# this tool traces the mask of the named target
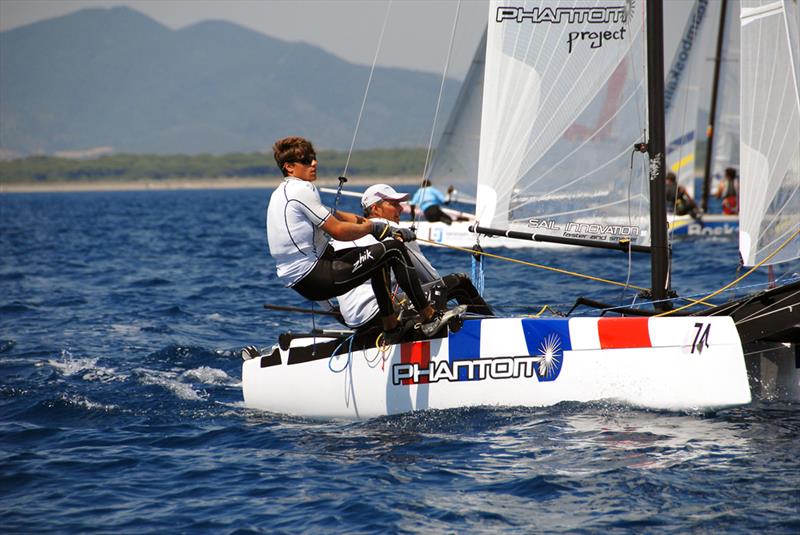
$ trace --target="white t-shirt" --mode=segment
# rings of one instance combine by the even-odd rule
[[[285,181],[272,193],[267,210],[266,225],[269,250],[277,265],[277,274],[287,286],[291,286],[310,272],[328,245],[329,236],[319,228],[330,215],[330,211],[322,205],[318,191],[311,182],[288,176]]]
[[[340,308],[340,312],[347,325],[353,328],[359,327],[365,324],[378,314],[379,309],[371,283],[369,280],[337,298]],[[422,253],[416,240],[405,244],[408,250],[421,284],[427,283],[441,278],[437,272]],[[373,245],[379,242],[374,236],[369,234],[354,241],[344,241],[332,240],[331,243],[336,250]],[[369,218],[374,221],[382,221],[391,225],[396,225],[388,220],[380,218]],[[390,236],[385,239],[395,239]]]

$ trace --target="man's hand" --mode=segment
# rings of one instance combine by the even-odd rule
[[[371,221],[372,227],[370,234],[374,237],[379,241],[381,241],[386,238],[389,234],[390,230],[390,226],[386,223],[381,221]]]
[[[392,233],[393,237],[407,243],[415,240],[416,238],[415,232],[408,228],[392,228]]]

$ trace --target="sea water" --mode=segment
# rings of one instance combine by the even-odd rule
[[[624,532],[800,532],[800,406],[770,400],[719,412],[681,413],[645,411],[608,403],[565,403],[546,408],[478,408],[421,412],[356,422],[312,420],[245,409],[242,404],[240,347],[250,345],[270,346],[282,330],[311,328],[310,316],[264,310],[263,303],[305,306],[305,302],[278,282],[266,246],[264,222],[269,190],[14,194],[0,195],[0,524],[4,533],[75,532],[269,532],[425,533]],[[502,314],[536,313],[545,305],[566,313],[579,295],[629,305],[632,293],[618,288],[490,258],[485,264],[486,296]],[[674,245],[673,286],[682,295],[704,296],[739,275],[735,241],[682,241]],[[649,286],[648,259],[616,252],[537,249],[494,253],[645,287]],[[457,251],[426,248],[429,258],[442,272],[471,271],[471,256]],[[314,395],[298,384],[297,396]],[[741,285],[763,284],[763,275]]]

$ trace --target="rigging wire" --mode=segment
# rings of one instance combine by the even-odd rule
[[[387,3],[387,9],[384,18],[376,49],[365,90],[358,116],[351,143],[344,168],[342,173],[342,177],[346,177],[355,143],[370,87],[376,64],[379,53],[381,49],[383,39],[387,25],[392,4],[392,0]],[[341,188],[341,181],[339,187]]]
[[[631,155],[627,188],[627,198],[628,200],[626,204],[628,219],[628,225],[632,227],[633,223],[631,201],[631,193],[634,177],[634,156],[638,151],[634,148]],[[629,286],[632,273],[632,265],[633,261],[632,252],[632,247],[633,243],[630,239],[628,242],[627,259],[627,272],[625,285],[621,291],[620,298],[621,303],[624,298],[625,292]],[[646,130],[644,130],[645,137],[646,139]]]
[[[421,188],[428,176],[433,141],[444,88],[451,58],[456,30],[458,23],[461,5],[461,0],[458,0],[450,37],[447,55],[443,71],[432,124],[426,155],[422,176]],[[416,224],[418,214],[415,209],[412,225]],[[422,198],[419,203],[424,202],[424,193]]]
[[[465,248],[432,241],[417,237],[417,241],[430,244],[470,253],[474,255],[479,255],[537,268],[586,279],[618,286],[626,286],[626,284],[602,278],[544,265],[489,253],[483,250],[477,251],[471,248]],[[634,285],[627,285],[627,287],[641,291],[647,289]]]
[[[775,250],[745,273],[728,284],[706,296],[703,300],[706,300],[712,298],[726,290],[734,286],[739,282],[753,273],[756,269],[760,267],[776,255],[800,234],[800,229],[798,229],[785,241]],[[660,313],[656,315],[657,317],[670,315],[684,310],[694,305],[693,303],[690,303],[681,307]]]
[[[617,286],[629,288],[640,291],[647,291],[650,289],[626,283],[620,282],[562,269],[494,254],[482,250],[478,251],[472,248],[466,248],[433,241],[417,237],[417,241],[428,244],[469,253],[475,255],[479,255],[532,267],[585,279]],[[716,306],[704,300],[694,300],[687,297],[679,297],[675,299],[691,301],[689,306],[700,304],[710,307]],[[665,301],[672,301],[672,299],[666,299]]]

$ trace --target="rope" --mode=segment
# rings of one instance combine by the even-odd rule
[[[484,291],[485,271],[481,256],[477,253],[484,251],[477,242],[472,250],[473,250],[471,270],[471,277],[480,296],[484,296]]]
[[[353,136],[342,175],[344,177],[346,177],[353,150],[366,102],[377,60],[381,47],[391,8],[392,1],[390,0],[388,4],[375,53],[369,75],[357,120]],[[341,188],[341,181],[340,183],[340,190]]]
[[[527,316],[533,318],[539,318],[544,312],[549,310],[552,315],[561,317],[565,316],[557,310],[553,308],[549,305],[544,305],[537,314]]]
[[[430,244],[449,248],[476,255],[480,255],[488,257],[511,262],[559,273],[609,284],[644,291],[649,289],[634,285],[622,283],[588,275],[543,265],[493,254],[485,251],[476,251],[473,249],[464,248],[432,241],[417,237],[417,241]]]
[[[640,291],[649,291],[649,289],[631,284],[601,278],[553,267],[488,253],[482,250],[478,251],[438,242],[427,240],[423,238],[417,237],[417,241],[441,247],[443,247],[469,253],[473,255],[479,255],[546,270],[585,279],[617,286],[625,288],[629,288]],[[700,304],[710,307],[716,306],[703,300],[694,300],[687,297],[681,297],[678,299],[690,301],[689,306]],[[666,301],[671,301],[671,299],[667,299]]]
[[[347,178],[344,176],[340,176],[338,179],[339,182],[337,190],[333,207],[330,212],[331,214],[335,216],[338,206],[339,201],[341,197],[343,184],[347,182]]]
[[[340,373],[345,371],[352,357],[352,344],[356,334],[353,334],[346,338],[334,349],[329,358],[328,365],[330,371],[334,373]],[[337,351],[346,343],[350,342],[346,360],[343,368],[338,370],[333,368],[333,361],[338,360],[341,355],[337,355]]]
[[[735,285],[742,280],[747,277],[764,264],[776,255],[800,234],[800,227],[774,251],[745,273],[728,284],[703,298],[703,301],[714,297]],[[657,314],[656,317],[666,316],[678,312],[682,311],[694,305],[694,303],[691,303],[679,308]]]

